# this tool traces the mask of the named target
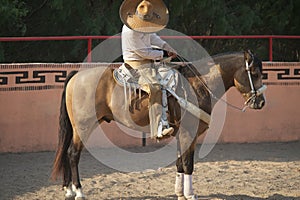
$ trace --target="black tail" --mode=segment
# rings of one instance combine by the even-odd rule
[[[51,177],[54,181],[58,177],[65,174],[68,166],[69,166],[69,161],[67,153],[73,136],[73,131],[69,116],[68,115],[66,105],[66,97],[65,99],[66,92],[66,88],[69,81],[77,72],[78,71],[72,71],[67,77],[65,81],[64,88],[61,99],[60,115],[59,120],[59,136],[58,145],[54,162],[53,164]]]

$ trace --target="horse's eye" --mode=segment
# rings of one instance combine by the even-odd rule
[[[258,78],[259,76],[259,74],[257,73],[252,73],[253,78]]]

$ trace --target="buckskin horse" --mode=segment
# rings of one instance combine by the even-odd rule
[[[60,113],[60,123],[59,140],[52,171],[52,178],[62,177],[63,181],[63,187],[66,193],[66,198],[85,199],[80,181],[78,167],[81,152],[84,147],[84,143],[88,138],[93,130],[101,123],[105,121],[109,122],[113,120],[132,128],[137,125],[142,126],[149,124],[148,111],[148,94],[144,92],[139,109],[134,108],[129,112],[124,112],[129,105],[124,105],[124,88],[116,83],[113,77],[113,69],[109,68],[105,69],[100,79],[98,78],[100,69],[96,67],[75,73],[70,73],[65,82],[64,90],[62,94]],[[177,69],[182,76],[186,78],[196,95],[197,106],[210,115],[215,104],[229,88],[235,86],[242,95],[247,105],[253,109],[261,109],[265,104],[265,100],[263,92],[266,88],[262,82],[262,64],[260,60],[248,50],[244,52],[220,54],[212,57],[215,64],[212,69],[207,74],[202,75],[195,70],[192,65],[184,66]],[[192,177],[194,162],[194,154],[197,137],[203,133],[209,127],[208,123],[192,115],[188,112],[182,112],[179,104],[173,96],[168,96],[169,108],[169,120],[175,130],[174,135],[177,140],[177,146],[179,154],[176,161],[177,171],[175,183],[175,192],[179,199],[198,199],[193,193],[192,184]],[[180,120],[183,114],[190,115],[190,123],[185,123],[183,128],[180,127]],[[195,134],[188,131],[190,126],[194,126],[195,122],[199,123]],[[220,74],[221,80],[215,76],[216,70]],[[218,89],[224,87],[224,91]]]

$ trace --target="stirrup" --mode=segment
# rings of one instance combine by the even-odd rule
[[[167,125],[163,125],[165,124],[162,122],[160,122],[158,128],[157,138],[160,139],[167,136],[171,136],[174,132],[174,128],[173,127],[169,127],[168,123]]]
[[[167,128],[163,129],[162,134],[164,136],[171,136],[174,132],[174,128],[172,127]]]

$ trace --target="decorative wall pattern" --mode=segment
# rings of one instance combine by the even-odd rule
[[[283,85],[287,86],[292,85],[300,85],[300,63],[294,62],[285,63],[281,62],[264,62],[263,65],[264,80],[265,84],[270,85]]]
[[[72,71],[77,70],[81,67],[107,67],[109,64],[102,63],[98,63],[72,64],[68,63],[64,64],[42,64],[37,63],[33,64],[0,64],[0,92],[11,91],[45,90],[58,89],[62,89],[64,81],[68,74]],[[300,85],[300,63],[264,62],[263,65],[264,83],[267,85]],[[114,68],[120,64],[113,64]]]
[[[65,80],[68,74],[72,71],[77,71],[82,67],[86,68],[99,67],[107,67],[109,64],[101,63],[94,63],[72,64],[68,63],[64,64],[45,64],[36,63],[32,64],[0,64],[0,92],[9,91],[18,91],[39,90],[62,89]],[[114,67],[119,64],[110,65]]]

